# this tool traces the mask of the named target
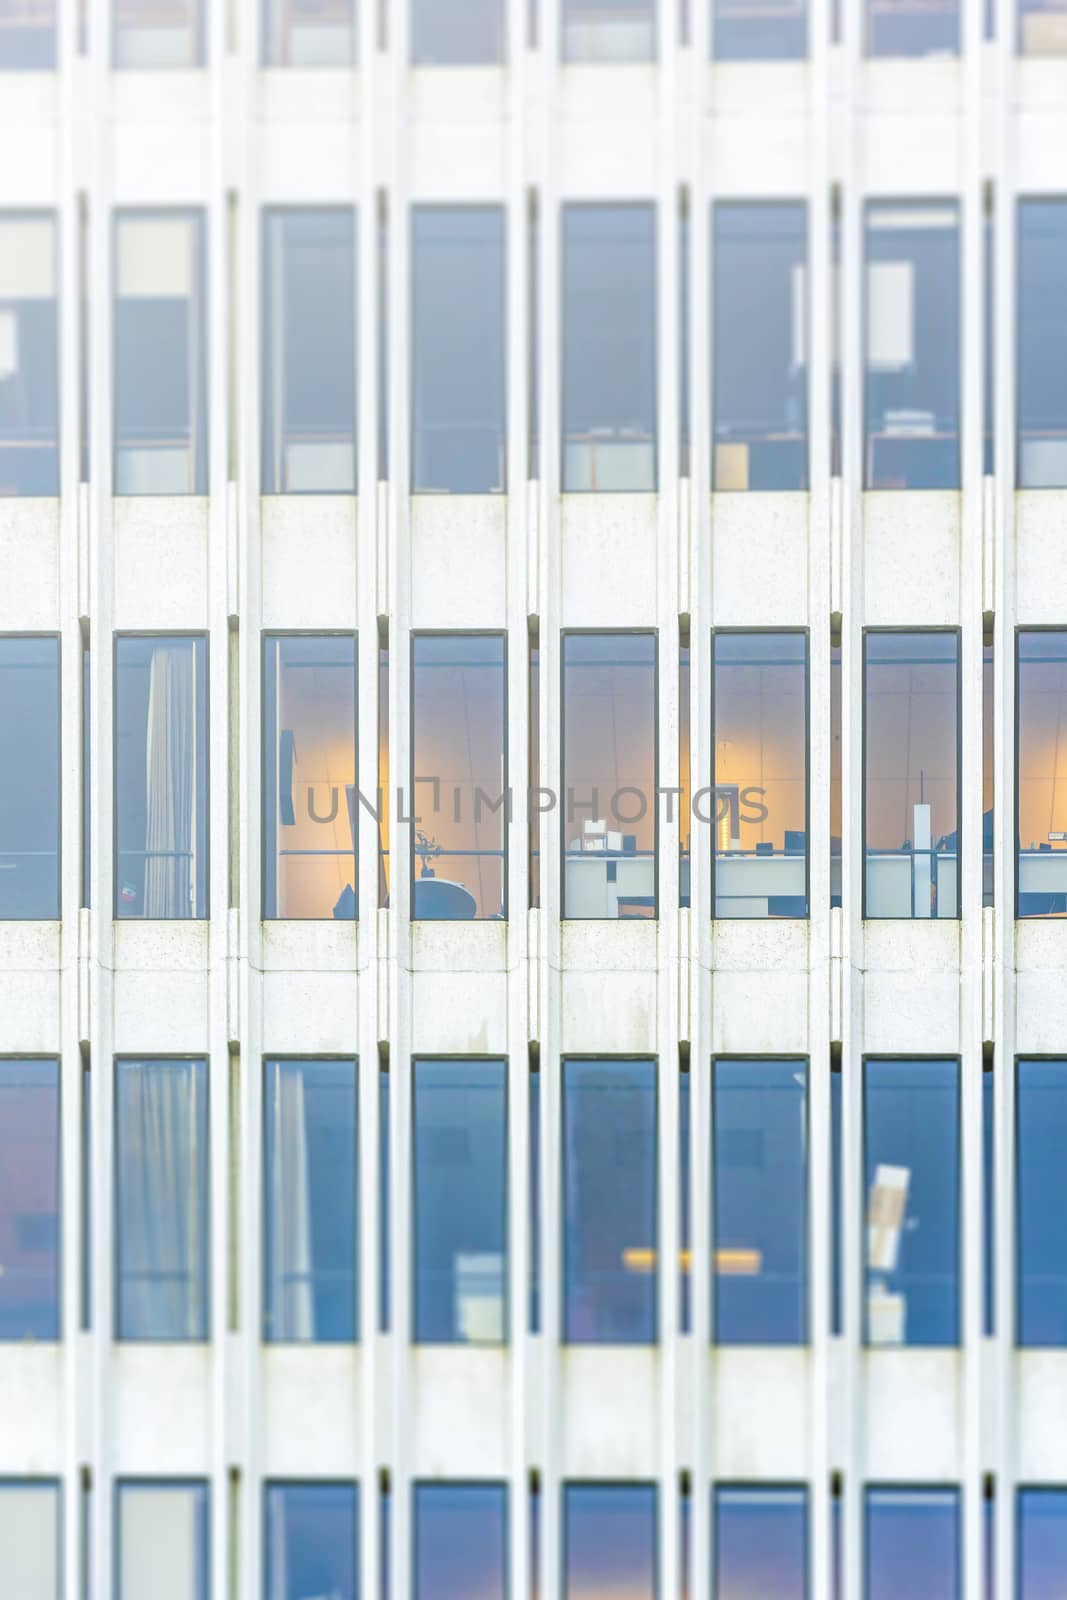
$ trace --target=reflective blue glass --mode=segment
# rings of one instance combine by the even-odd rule
[[[356,1485],[339,1483],[268,1484],[266,1495],[266,1600],[358,1600],[358,1502]]]
[[[727,1487],[714,1490],[715,1600],[752,1600],[753,1596],[773,1596],[775,1600],[804,1600],[807,1593],[807,1494],[803,1488],[741,1488]]]
[[[960,1591],[959,1524],[959,1495],[955,1489],[868,1489],[866,1493],[866,1600],[899,1600],[903,1596],[918,1600],[955,1600]]]
[[[654,1486],[642,1484],[566,1484],[564,1491],[564,1567],[563,1600],[656,1600],[656,1492]]]
[[[0,1320],[0,1340],[57,1340],[60,1334],[59,1233],[60,1113],[59,1063],[53,1059],[0,1060]]]
[[[1063,285],[1063,263],[1067,249],[1067,204],[1063,198],[1030,198],[1020,201],[1018,232],[1018,485],[1029,489],[1067,486],[1067,400],[1062,376],[1067,362],[1067,297]],[[1062,24],[1062,14],[1055,15],[1050,14],[1033,23],[1055,29]]]
[[[51,920],[59,917],[60,808],[60,644],[56,637],[0,636],[0,748],[5,753],[0,765],[0,920]]]
[[[414,1600],[504,1600],[507,1592],[507,1489],[501,1484],[420,1483],[415,1486],[414,1519]]]
[[[412,0],[411,25],[412,60],[415,65],[452,65],[485,64],[503,61],[506,53],[506,20],[503,0]]]
[[[1018,1342],[1023,1345],[1067,1346],[1067,1205],[1067,1060],[1026,1059],[1017,1063],[1017,1130]]]
[[[1067,1571],[1067,1488],[1024,1488],[1019,1490],[1017,1531],[1019,1584],[1018,1600],[1059,1600],[1063,1593],[1064,1575]]]

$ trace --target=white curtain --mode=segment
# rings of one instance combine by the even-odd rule
[[[196,914],[194,812],[197,777],[196,773],[194,640],[158,646],[153,652],[150,672],[146,743],[146,807],[144,916],[148,918],[186,918]]]
[[[269,1174],[271,1219],[268,1270],[270,1333],[276,1340],[308,1340],[314,1336],[313,1261],[304,1074],[298,1065],[272,1065],[269,1110],[273,1164]]]

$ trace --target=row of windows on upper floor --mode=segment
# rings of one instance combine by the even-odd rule
[[[222,1228],[210,1224],[209,1066],[204,1058],[117,1058],[114,1071],[113,1171],[93,1170],[90,1058],[81,1063],[81,1093],[61,1103],[58,1059],[0,1057],[1,1340],[56,1341],[67,1324],[100,1322],[121,1341],[199,1342],[211,1338],[211,1249],[227,1252],[232,1331],[239,1325],[236,1283],[243,1248],[260,1251],[261,1297],[253,1316],[267,1343],[338,1344],[393,1327],[393,1257],[391,1172],[397,1079],[384,1052],[377,1069],[377,1186],[373,1198],[361,1183],[360,1064],[352,1058],[268,1058],[261,1068],[262,1140],[251,1177],[263,1211],[243,1219],[238,1201]],[[677,1077],[677,1154],[667,1162],[678,1188],[677,1328],[692,1333],[695,1305],[709,1312],[709,1338],[720,1345],[803,1346],[811,1339],[811,1194],[822,1189],[829,1225],[828,1327],[879,1348],[958,1346],[962,1341],[961,1217],[967,1192],[959,1059],[867,1057],[857,1066],[860,1126],[851,1130],[847,1068],[829,1071],[830,1159],[816,1170],[809,1159],[809,1062],[804,1056],[717,1058],[711,1062],[709,1130],[704,1147],[692,1115],[688,1047],[682,1046]],[[661,1322],[660,1160],[669,1078],[654,1058],[563,1058],[559,1082],[560,1167],[546,1166],[542,1076],[535,1050],[521,1079],[528,1122],[528,1190],[520,1203],[530,1259],[524,1306],[511,1306],[509,1291],[509,1127],[520,1114],[506,1059],[416,1057],[410,1067],[410,1321],[406,1331],[417,1344],[506,1345],[515,1323],[543,1332],[543,1285],[559,1270],[558,1336],[565,1344],[654,1344]],[[996,1276],[1009,1273],[1015,1306],[1004,1335],[1024,1347],[1067,1347],[1067,1060],[1031,1057],[1016,1060],[1009,1089],[1015,1142],[1014,1251],[1003,1265],[995,1257],[996,1163],[1002,1145],[991,1054],[983,1074],[980,1170],[982,1332],[997,1332]],[[63,1312],[61,1290],[61,1116],[80,1119],[81,1305]],[[115,1298],[102,1317],[92,1306],[91,1211],[96,1193],[113,1197]],[[845,1228],[858,1212],[859,1320],[847,1306]],[[693,1261],[693,1202],[710,1205],[709,1258],[702,1270]],[[360,1261],[378,1241],[375,1304],[361,1306]],[[559,1190],[559,1240],[543,1237],[543,1183]],[[843,1150],[859,1139],[855,1204],[843,1180]],[[235,1057],[229,1087],[235,1102],[243,1089]]]
[[[831,417],[830,470],[842,470],[841,306],[832,308],[824,372],[810,369],[809,208],[801,201],[714,204],[710,221],[711,438],[715,490],[799,490],[809,482],[809,398],[812,381],[828,384]],[[868,201],[864,216],[864,277],[862,483],[871,489],[953,489],[960,484],[960,223],[956,201]],[[656,207],[650,203],[566,204],[562,210],[560,482],[565,491],[654,490],[658,461]],[[411,212],[411,489],[416,492],[501,493],[507,482],[507,359],[506,212],[503,206],[416,205]],[[357,481],[357,229],[353,208],[267,209],[262,218],[261,481],[263,493],[354,492]],[[208,484],[208,340],[205,219],[199,211],[117,212],[114,223],[113,482],[117,494],[203,494]],[[0,215],[0,494],[55,495],[60,480],[56,225],[49,213]],[[1018,206],[1017,481],[1022,488],[1067,487],[1067,199],[1029,198]],[[538,219],[531,209],[526,234],[530,270],[524,341],[531,426],[527,471],[540,475]],[[690,229],[684,205],[679,210],[679,473],[690,472]],[[984,471],[994,465],[993,229],[986,221],[982,260],[966,264],[985,284]],[[378,368],[378,475],[388,477],[388,340],[384,316],[364,357]],[[82,477],[88,477],[88,339],[82,290]],[[382,305],[387,301],[388,220],[379,219],[377,272]],[[840,256],[840,225],[834,223],[831,256]]]
[[[202,66],[207,58],[207,0],[113,0],[110,59],[117,68],[186,68]],[[348,67],[358,59],[357,0],[317,0],[313,7],[295,0],[264,0],[260,17],[260,58],[265,66]],[[494,64],[507,60],[507,0],[409,0],[411,59],[415,65]],[[657,0],[560,0],[560,57],[569,62],[644,62],[657,57]],[[710,48],[714,58],[729,61],[800,60],[809,51],[809,0],[779,0],[773,7],[740,0],[710,0]],[[872,57],[951,57],[961,52],[961,0],[862,0],[863,49]],[[51,70],[57,62],[57,0],[5,0],[0,15],[0,69]],[[1067,55],[1067,21],[1062,0],[1012,0],[1018,52],[1029,56]],[[692,42],[692,10],[708,0],[663,0],[677,7],[678,36],[683,46]],[[540,0],[525,0],[525,45],[536,49],[543,29]],[[376,6],[376,47],[388,47],[389,0],[363,0]],[[88,48],[88,0],[69,0],[77,6],[79,49]],[[996,0],[984,0],[984,36],[996,37]],[[842,38],[842,0],[834,0],[830,8],[831,39]]]

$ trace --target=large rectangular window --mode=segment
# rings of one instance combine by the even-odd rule
[[[208,913],[208,809],[207,642],[203,636],[122,636],[115,640],[115,916],[119,918],[170,919],[205,918]]]
[[[1058,1600],[1067,1566],[1067,1489],[1044,1486],[1019,1488],[1018,1495],[1017,1535],[1018,1539],[1018,1600]]]
[[[412,738],[412,809],[419,820],[412,828],[412,915],[416,918],[441,919],[502,918],[506,913],[506,844],[509,807],[506,750],[506,647],[504,635],[420,634],[413,637]]]
[[[120,68],[162,69],[195,67],[204,65],[204,17],[201,0],[170,0],[170,4],[162,4],[160,0],[113,0],[113,66]]]
[[[714,916],[730,918],[806,917],[808,913],[807,852],[808,824],[807,741],[807,635],[799,632],[716,633],[713,643],[714,858]]]
[[[801,1060],[717,1059],[712,1066],[714,1297],[714,1337],[717,1342],[762,1345],[804,1343],[807,1336],[806,1288],[807,1226],[807,1063]]]
[[[1067,917],[1067,631],[1027,630],[1018,632],[1016,748],[1017,801],[1017,916],[1022,917]]]
[[[318,210],[271,210],[264,215],[262,488],[265,494],[308,492],[354,493],[357,475],[355,214],[349,207]]]
[[[0,1479],[0,1549],[3,1553],[4,1587],[11,1600],[61,1600],[60,1503],[59,1488],[53,1483],[36,1480]]]
[[[865,1600],[899,1600],[899,1596],[958,1596],[961,1584],[959,1541],[959,1495],[956,1489],[867,1488],[865,1506],[866,1536]]]
[[[201,213],[120,212],[115,220],[114,441],[114,490],[117,495],[179,495],[207,493],[207,376],[204,221]]]
[[[411,34],[412,60],[415,65],[472,65],[502,62],[506,55],[506,14],[504,0],[411,0]]]
[[[654,1485],[629,1483],[595,1484],[571,1483],[564,1485],[563,1520],[563,1600],[600,1600],[607,1596],[625,1596],[627,1600],[657,1600],[657,1497]]]
[[[117,1526],[115,1532],[116,1600],[210,1600],[209,1493],[207,1483],[167,1481],[145,1482],[128,1480],[117,1483]]]
[[[808,484],[807,394],[808,372],[807,217],[804,203],[723,203],[713,207],[713,329],[714,489],[719,490],[798,490]]]
[[[1063,1226],[1067,1210],[1067,1163],[1064,1159],[1067,1137],[1067,1060],[1024,1059],[1017,1062],[1016,1180],[1017,1186],[1017,1341],[1023,1346],[1067,1346],[1067,1229]]]
[[[656,697],[657,691],[657,642],[653,633],[604,634],[569,633],[563,637],[563,786],[561,826],[563,845],[563,917],[601,920],[657,915],[658,774]]]
[[[568,205],[563,210],[562,488],[566,491],[654,490],[656,486],[656,211],[652,204],[608,205]]]
[[[26,70],[41,71],[54,69],[56,62],[56,15],[55,0],[5,0],[0,12],[0,70]]]
[[[58,494],[58,347],[56,229],[52,216],[39,214],[0,215],[0,496],[52,496]],[[6,19],[0,10],[0,65],[2,69]]]
[[[417,492],[485,493],[502,491],[506,483],[506,358],[505,211],[499,206],[415,206],[412,219],[412,489]]]
[[[713,1490],[715,1566],[713,1600],[750,1600],[759,1595],[779,1600],[807,1600],[807,1492],[801,1487],[721,1487]]]
[[[954,918],[958,916],[959,802],[959,637],[955,631],[897,632],[872,631],[865,634],[865,707],[864,730],[865,794],[865,916],[869,918]]]
[[[1018,439],[1017,481],[1020,488],[1067,487],[1067,388],[1062,379],[1067,366],[1067,285],[1064,280],[1063,263],[1067,256],[1067,199],[1023,199],[1019,205],[1018,238],[1018,345],[1017,349]],[[1067,9],[1041,16],[1042,22],[1055,23],[1063,30],[1067,51]]]
[[[0,1059],[0,1300],[0,1341],[57,1340],[60,1335],[59,1180],[60,1162],[60,1092],[59,1063],[53,1059]]]
[[[358,47],[357,17],[354,0],[315,0],[309,5],[306,0],[264,0],[262,18],[262,58],[264,65],[280,67],[344,67],[352,65],[357,59]]]
[[[117,1059],[115,1066],[116,1337],[123,1340],[198,1341],[208,1337],[209,1235],[208,1067],[204,1059]],[[143,1600],[139,1592],[130,1600]]]
[[[290,1059],[266,1061],[264,1088],[264,1337],[271,1342],[348,1342],[358,1338],[358,1078],[356,1061],[343,1059]]]
[[[958,0],[867,0],[867,53],[876,57],[909,57],[952,56],[958,54],[960,46],[960,24]]]
[[[563,1172],[564,1340],[573,1343],[652,1343],[656,1340],[658,1263],[656,1062],[648,1059],[573,1059],[563,1062]]]
[[[1019,53],[1025,55],[1067,55],[1067,9],[1062,0],[1018,0]]]
[[[356,781],[356,640],[350,635],[268,635],[264,640],[264,836],[263,917],[350,920],[356,917],[356,850],[359,806]]]
[[[53,636],[0,636],[0,748],[5,754],[0,763],[0,920],[50,920],[59,918],[60,803],[60,642]]]
[[[568,62],[640,62],[654,59],[656,52],[656,0],[560,0],[562,24],[562,57]]]
[[[959,1176],[960,1172],[959,1063],[954,1059],[889,1059],[864,1061],[866,1338],[869,1345],[954,1346],[959,1342]]]
[[[507,1488],[500,1483],[417,1483],[414,1488],[414,1600],[504,1600],[508,1593]]]
[[[954,489],[959,487],[960,292],[958,206],[942,201],[869,202],[866,211],[865,448],[864,484],[867,489]]]
[[[802,59],[808,54],[808,23],[807,0],[760,0],[754,5],[751,0],[712,0],[713,43],[712,54],[716,60],[739,60]]]
[[[298,1483],[269,1483],[266,1488],[266,1600],[359,1600],[359,1493],[355,1484],[336,1482],[302,1482]]]
[[[414,1338],[419,1342],[500,1343],[507,1338],[507,1062],[502,1060],[417,1059],[413,1068],[413,1115]]]

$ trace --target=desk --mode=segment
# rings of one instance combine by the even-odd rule
[[[1067,895],[1067,849],[1042,851],[1020,850],[1018,858],[1018,894]]]
[[[894,852],[868,852],[866,866],[866,919],[891,918],[925,920],[932,918],[955,918],[958,910],[957,879],[957,858],[955,852],[902,850]],[[936,894],[930,894],[936,877]]]
[[[771,914],[770,901],[783,898],[807,900],[806,858],[803,854],[749,855],[731,853],[716,857],[714,864],[715,916],[734,918],[766,918]]]
[[[590,852],[567,855],[565,859],[565,899],[563,914],[567,919],[617,919],[626,914],[626,906],[620,907],[619,901],[651,901],[650,911],[654,914],[656,886],[655,858],[651,853],[644,855]]]

